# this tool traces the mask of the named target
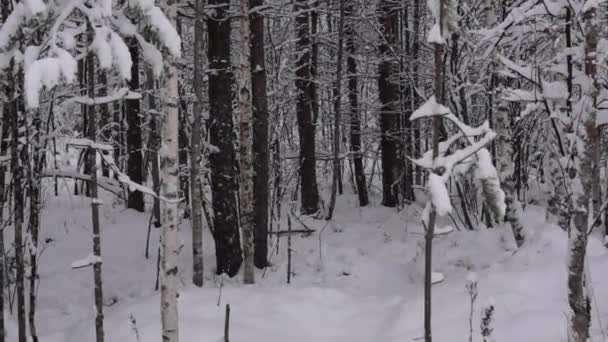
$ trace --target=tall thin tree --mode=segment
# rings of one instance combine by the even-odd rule
[[[144,169],[142,151],[142,138],[140,108],[140,99],[126,99],[126,112],[127,130],[126,134],[127,144],[127,174],[132,181],[139,184],[143,183]],[[129,82],[129,89],[135,92],[139,91],[140,86],[139,75],[139,44],[134,36],[127,40],[132,63],[131,68],[131,76]],[[143,194],[140,190],[129,191],[127,207],[142,212],[144,211],[144,201]]]
[[[348,92],[350,119],[350,147],[354,168],[356,189],[360,206],[366,206],[369,202],[367,187],[363,163],[363,155],[361,139],[361,123],[359,103],[359,90],[357,70],[355,35],[355,25],[354,14],[355,16],[354,0],[346,0],[345,14],[347,22],[345,22],[345,47],[347,55],[346,61],[347,65],[348,81]]]
[[[193,259],[193,283],[197,286],[203,286],[203,247],[202,204],[201,184],[199,176],[200,171],[199,166],[202,162],[202,141],[204,141],[202,128],[203,110],[203,62],[204,8],[204,0],[195,0],[195,7],[194,50],[194,65],[193,82],[195,99],[193,107],[193,115],[190,158],[191,212],[192,239]]]
[[[253,143],[254,191],[254,262],[256,267],[263,268],[267,266],[268,244],[268,239],[269,187],[269,123],[268,119],[269,113],[268,108],[266,71],[264,35],[264,17],[263,12],[264,0],[250,0],[251,54],[250,62],[251,67],[253,115]]]
[[[101,242],[99,208],[101,201],[98,197],[97,170],[97,152],[92,143],[87,154],[87,170],[89,170],[91,179],[89,186],[91,201],[92,227],[93,239],[93,252],[94,258],[93,263],[94,289],[95,307],[96,311],[95,322],[96,342],[104,342],[104,336],[103,294],[102,277]],[[89,98],[95,98],[95,58],[93,54],[89,54],[87,58],[86,68],[87,76],[87,93]],[[92,142],[96,141],[97,127],[96,109],[93,102],[87,106],[88,124],[87,131],[89,140]],[[89,43],[94,40],[94,32],[89,23],[88,28]]]
[[[316,175],[315,136],[315,126],[312,113],[314,97],[310,85],[313,81],[311,78],[311,64],[310,23],[309,25],[310,8],[308,0],[296,0],[294,4],[294,10],[296,13],[296,49],[298,52],[298,57],[296,61],[296,82],[297,95],[296,110],[298,126],[300,149],[300,180],[301,212],[308,215],[317,213],[319,206],[319,198]]]
[[[217,267],[216,272],[220,274],[225,273],[232,277],[237,274],[242,262],[239,230],[238,225],[237,198],[238,194],[237,175],[235,168],[236,156],[234,145],[234,131],[232,101],[233,97],[233,78],[230,55],[231,47],[231,27],[228,18],[230,0],[209,0],[209,5],[215,9],[207,20],[209,75],[209,83],[208,87],[210,106],[209,135],[210,143],[219,150],[209,156],[211,167],[213,219],[213,235],[215,242]]]
[[[250,48],[251,39],[250,34],[249,11],[249,0],[240,0],[240,63],[238,79],[239,81],[239,107],[240,165],[240,179],[239,183],[240,203],[240,218],[244,263],[244,284],[254,284],[253,236],[254,213],[253,210],[253,176],[252,153],[252,136],[251,127],[253,112],[251,97],[251,81]]]
[[[337,64],[336,79],[334,85],[334,100],[334,122],[333,145],[333,166],[331,196],[326,220],[331,220],[332,218],[336,202],[336,195],[340,174],[340,161],[339,157],[340,145],[341,119],[341,95],[342,69],[344,30],[344,14],[345,10],[344,1],[340,1],[339,10],[338,50],[337,57]]]
[[[394,48],[397,36],[397,26],[398,12],[394,2],[389,0],[381,0],[379,11],[379,20],[382,34],[380,48],[381,60],[379,65],[378,90],[381,107],[380,112],[382,168],[382,205],[392,208],[398,204],[398,195],[400,188],[397,183],[399,179],[401,164],[398,160],[400,120],[396,106],[398,98],[398,91],[397,86],[391,78],[395,74],[394,60]]]
[[[178,104],[178,72],[176,60],[179,56],[180,50],[165,54],[161,93],[161,111],[163,115],[162,134],[162,146],[161,161],[162,177],[161,194],[166,200],[162,202],[162,219],[160,277],[161,299],[160,307],[161,313],[162,337],[163,342],[179,342],[178,319],[178,270],[177,257],[179,253],[178,212],[179,195],[178,172]],[[172,0],[161,0],[159,5],[170,23],[175,26],[177,14],[177,3]]]

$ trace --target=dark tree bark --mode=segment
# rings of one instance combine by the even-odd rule
[[[363,163],[363,154],[361,140],[361,128],[360,111],[358,101],[358,89],[357,62],[355,58],[356,48],[354,40],[355,32],[355,23],[352,17],[354,16],[354,1],[347,1],[345,11],[345,15],[349,19],[345,26],[345,31],[347,58],[348,88],[348,97],[350,105],[350,145],[354,167],[355,179],[357,193],[360,206],[366,206],[369,202]]]
[[[311,81],[311,67],[309,15],[309,6],[307,0],[297,0],[294,5],[294,9],[296,13],[296,33],[297,37],[296,48],[299,54],[299,57],[296,62],[296,88],[298,93],[297,97],[296,110],[298,125],[300,148],[300,180],[301,202],[301,212],[308,215],[317,213],[319,206],[319,196],[317,187],[316,172],[315,145],[315,127],[312,115],[312,103],[313,97],[312,90],[310,86]]]
[[[109,105],[106,103],[99,105],[99,125],[101,129],[99,133],[103,143],[109,143],[111,140],[111,133],[108,126],[111,120],[110,116]],[[107,89],[108,84],[107,81],[107,76],[105,71],[100,70],[98,74],[98,83],[101,85],[98,92],[100,97],[106,96],[108,94]],[[109,167],[103,162],[101,166],[102,170],[102,176],[109,177]],[[105,155],[109,152],[104,152]]]
[[[186,106],[182,96],[181,82],[179,82],[180,90],[178,91],[180,99],[179,104],[179,111],[178,116],[179,120],[178,125],[178,145],[179,175],[179,186],[184,202],[184,211],[183,213],[185,218],[189,218],[190,214],[189,210],[190,200],[188,166],[189,144],[187,129],[188,115]]]
[[[391,77],[395,72],[394,64],[391,60],[395,58],[390,49],[395,46],[397,31],[397,11],[393,2],[386,0],[380,2],[380,14],[379,19],[383,35],[379,49],[381,54],[382,59],[379,66],[379,76],[378,81],[379,97],[381,105],[380,116],[380,123],[382,136],[381,141],[382,159],[382,190],[383,194],[382,205],[389,207],[395,207],[398,203],[398,192],[400,188],[397,184],[401,169],[401,164],[398,157],[400,130],[400,124],[399,115],[396,106],[398,99],[398,87],[391,81]]]
[[[418,86],[419,75],[418,64],[420,45],[420,37],[421,33],[420,26],[420,0],[414,0],[413,9],[412,28],[413,32],[412,39],[411,57],[412,63],[412,94],[413,100],[412,107],[416,108],[420,105],[422,101],[414,88]],[[412,125],[413,130],[412,155],[414,157],[418,157],[421,150],[420,122],[417,122]],[[418,166],[414,166],[414,182],[417,186],[422,184],[422,169]]]
[[[4,231],[0,229],[0,342],[5,342],[5,331],[4,308],[4,302],[5,272],[5,262]],[[0,151],[0,156],[6,156],[8,149],[8,141],[11,118],[10,102],[5,102],[2,107],[2,112],[3,118],[1,128]],[[4,225],[4,206],[7,199],[5,195],[7,190],[4,185],[6,181],[5,176],[7,170],[6,163],[0,163],[0,225]],[[6,94],[10,94],[11,90],[7,87]]]
[[[160,147],[160,141],[161,139],[158,125],[159,121],[155,96],[156,96],[156,89],[153,71],[148,68],[146,79],[146,88],[149,92],[148,97],[148,105],[149,109],[152,114],[150,118],[149,125],[150,135],[148,148],[150,149],[149,162],[149,166],[151,170],[153,185],[153,189],[157,195],[160,191],[160,165],[158,152]],[[153,209],[154,223],[155,227],[161,227],[161,217],[160,199],[156,196],[153,201]]]
[[[14,243],[16,263],[16,277],[15,281],[17,301],[18,339],[19,342],[26,342],[27,338],[26,331],[25,297],[24,290],[24,267],[23,234],[24,201],[23,184],[23,168],[21,164],[19,136],[21,106],[19,104],[19,100],[14,100],[10,103],[11,117],[12,120],[11,125],[12,132],[11,133],[11,166],[13,178],[13,184],[14,208],[13,215],[14,237]],[[14,85],[19,83],[10,76],[12,82],[8,81]]]
[[[29,281],[29,306],[28,319],[30,334],[32,342],[38,342],[38,338],[35,320],[37,297],[38,266],[37,259],[38,238],[40,225],[41,193],[41,183],[44,158],[45,145],[41,138],[41,123],[40,110],[36,110],[33,116],[32,125],[33,131],[26,130],[26,134],[32,138],[32,154],[30,157],[27,149],[23,149],[26,156],[24,162],[31,158],[32,162],[28,164],[29,200],[30,201],[28,229],[31,239],[31,243],[29,246],[29,264],[30,268]],[[52,103],[49,111],[53,111]]]
[[[411,57],[411,32],[410,17],[411,13],[407,4],[401,9],[400,19],[401,17],[400,32],[401,49],[405,52],[400,54],[400,78],[401,110],[402,114],[401,121],[403,150],[402,148],[401,161],[403,166],[402,179],[403,200],[411,203],[415,201],[415,196],[413,188],[414,166],[407,158],[407,156],[412,156],[413,149],[412,132],[413,125],[409,119],[415,109],[413,105],[413,95],[415,91],[415,84],[413,84],[411,75],[414,63]]]
[[[190,188],[188,170],[189,143],[187,127],[188,129],[188,107],[183,95],[183,83],[181,80],[181,72],[178,78],[179,111],[178,116],[179,120],[178,125],[178,136],[179,184],[182,195],[185,203],[183,214],[185,218],[190,218],[190,212],[189,208],[191,203],[190,198]],[[181,19],[178,15],[176,19],[176,30],[179,35],[182,36],[182,26]]]
[[[202,128],[203,112],[203,80],[204,74],[203,65],[204,14],[204,5],[203,1],[196,1],[195,6],[194,51],[194,61],[193,84],[195,99],[193,105],[193,120],[192,120],[190,178],[192,196],[191,201],[192,250],[193,258],[193,284],[200,287],[203,286],[204,275],[203,252],[203,246],[202,201],[203,201],[201,188],[200,173],[200,165],[202,157],[202,148],[203,132]]]
[[[127,152],[128,156],[127,163],[127,174],[132,181],[141,185],[144,180],[142,149],[142,139],[140,109],[140,99],[126,99],[127,139]],[[131,70],[131,78],[129,82],[129,88],[133,91],[139,91],[140,86],[139,77],[139,45],[135,37],[127,39],[131,58],[133,62]],[[137,190],[129,192],[127,207],[138,211],[143,212],[145,207],[143,193]]]
[[[209,124],[210,143],[218,148],[219,152],[210,154],[212,189],[212,203],[214,214],[214,229],[213,234],[216,247],[217,274],[225,273],[232,277],[237,274],[242,262],[237,212],[237,196],[238,192],[237,175],[235,168],[235,157],[232,102],[233,94],[232,86],[233,78],[230,61],[231,39],[231,30],[227,13],[229,6],[230,0],[210,0],[208,4],[216,9],[207,22],[208,31],[208,57],[210,65],[209,82],[210,119]]]
[[[267,266],[268,242],[269,169],[269,154],[268,137],[269,131],[268,114],[268,103],[266,89],[266,73],[264,43],[264,19],[263,14],[256,10],[256,7],[265,5],[263,0],[250,0],[251,16],[250,20],[251,32],[251,57],[253,120],[253,134],[254,200],[254,263],[256,267],[263,268]]]
[[[94,295],[96,314],[95,321],[96,342],[104,342],[104,336],[103,294],[102,287],[102,272],[100,227],[99,208],[101,202],[98,197],[97,172],[97,151],[91,147],[87,156],[87,163],[91,178],[90,185],[92,228],[93,255],[95,258],[93,261]],[[87,58],[87,78],[88,84],[87,89],[88,97],[95,98],[95,58],[91,53]],[[88,125],[87,129],[89,141],[96,141],[96,110],[95,105],[87,105]],[[94,39],[92,27],[88,26],[89,43]],[[137,107],[139,113],[139,103]]]
[[[331,196],[327,214],[326,216],[326,220],[331,220],[332,218],[336,202],[336,195],[339,179],[340,181],[340,161],[339,157],[340,145],[340,139],[341,99],[342,66],[343,52],[344,28],[344,17],[345,9],[344,2],[340,1],[338,40],[337,65],[336,75],[336,79],[334,83],[334,97],[333,101],[334,107],[334,121],[333,144],[333,170],[332,174],[333,178],[331,192]]]
[[[14,88],[12,85],[13,76],[9,76],[7,86],[1,88],[4,90],[8,100],[0,105],[0,109],[2,112],[2,121],[0,124],[0,156],[6,156],[9,148],[9,135],[11,131],[12,115]],[[5,267],[4,230],[0,230],[0,342],[5,342],[5,324],[4,307]],[[7,163],[0,163],[0,225],[3,225],[5,220],[4,213],[4,206],[9,196],[5,187],[7,166]],[[9,6],[10,2],[7,0],[2,0],[0,3],[0,13],[2,22],[4,22],[10,13]]]

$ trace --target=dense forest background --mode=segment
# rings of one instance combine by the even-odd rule
[[[367,219],[381,206],[416,223],[424,242],[418,245],[423,266],[416,284],[422,284],[424,304],[417,316],[426,342],[432,341],[431,285],[444,282],[445,275],[433,266],[433,241],[448,233],[471,234],[493,229],[507,231],[513,254],[536,241],[538,224],[560,227],[569,245],[561,247],[568,267],[560,286],[568,290],[562,312],[567,311],[566,340],[582,342],[592,338],[592,296],[587,247],[589,238],[602,240],[608,229],[606,168],[603,129],[608,121],[606,6],[601,0],[494,1],[490,0],[239,0],[160,0],[1,0],[0,5],[0,281],[0,310],[10,309],[10,319],[0,315],[0,340],[39,341],[36,316],[44,307],[37,304],[44,250],[56,248],[49,233],[66,210],[55,206],[74,197],[87,202],[89,242],[79,241],[91,254],[72,263],[71,268],[92,267],[96,341],[103,341],[109,327],[104,325],[105,256],[121,248],[103,245],[104,231],[124,224],[109,220],[108,211],[126,208],[139,214],[126,225],[142,226],[146,260],[156,258],[156,289],[160,290],[162,342],[179,341],[178,289],[222,282],[241,274],[244,284],[253,284],[268,272],[279,272],[271,257],[286,245],[287,284],[292,280],[293,245],[317,235],[319,245],[311,247],[322,261],[323,233],[329,224],[333,233],[341,233],[340,223],[354,207]],[[482,340],[491,341],[493,304],[482,311]],[[477,293],[477,279],[471,276],[466,282],[472,309]],[[544,220],[537,224],[526,216],[531,210]],[[341,239],[354,250],[362,241]],[[15,316],[16,333],[5,332]],[[189,279],[185,284],[181,268],[185,262]]]

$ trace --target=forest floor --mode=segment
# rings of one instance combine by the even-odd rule
[[[421,207],[416,204],[401,211],[373,205],[364,209],[357,208],[355,197],[341,196],[339,200],[334,221],[329,222],[307,218],[302,221],[316,232],[308,236],[294,235],[291,284],[286,284],[287,238],[283,236],[271,257],[272,266],[264,272],[258,271],[255,285],[242,286],[240,275],[232,279],[215,278],[212,236],[205,232],[205,286],[199,289],[191,285],[191,251],[189,222],[185,219],[180,231],[184,245],[180,257],[181,291],[179,301],[181,342],[221,341],[223,336],[225,305],[231,305],[230,341],[330,342],[413,341],[423,337],[423,231],[419,223]],[[554,225],[545,223],[544,209],[529,205],[524,219],[530,233],[526,245],[516,252],[510,230],[505,226],[475,231],[457,231],[436,238],[434,242],[434,269],[445,274],[445,281],[433,286],[433,326],[434,342],[468,341],[470,299],[465,287],[467,277],[474,271],[478,280],[479,295],[474,305],[473,324],[473,341],[480,341],[480,310],[491,298],[495,304],[495,341],[540,342],[566,341],[567,312],[566,269],[567,235]],[[91,254],[90,206],[88,200],[77,196],[46,196],[40,250],[40,281],[38,293],[37,328],[42,342],[73,342],[94,341],[93,273],[91,268],[71,269],[72,263]],[[144,257],[149,216],[106,203],[102,208],[102,244],[106,342],[160,342],[159,293],[154,291],[159,229],[152,228],[150,258]],[[597,299],[608,298],[608,252],[596,235],[592,235],[588,248],[593,308],[593,341],[604,341],[604,331],[608,330],[608,303]],[[15,314],[9,316],[8,341],[15,341]],[[302,223],[292,220],[293,229],[303,229]],[[12,239],[12,232],[7,230],[5,239]],[[280,229],[288,229],[284,219]]]

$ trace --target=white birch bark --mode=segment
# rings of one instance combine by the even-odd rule
[[[178,267],[177,263],[178,249],[178,105],[178,71],[176,65],[175,56],[166,54],[164,61],[164,71],[161,90],[161,113],[163,117],[161,148],[160,152],[162,185],[160,195],[167,199],[161,202],[162,211],[161,216],[162,231],[161,236],[161,254],[160,275],[162,342],[179,342],[178,323],[178,310],[177,306],[178,292]],[[173,0],[161,0],[160,5],[165,15],[172,24],[176,23],[177,3]]]
[[[239,93],[240,125],[239,129],[240,137],[240,180],[239,184],[240,202],[240,218],[243,256],[244,262],[244,283],[249,284],[254,284],[253,235],[253,200],[252,139],[251,125],[253,113],[251,98],[250,33],[249,16],[249,0],[240,0],[240,47],[241,51],[240,58],[240,65],[238,78],[239,84]]]

